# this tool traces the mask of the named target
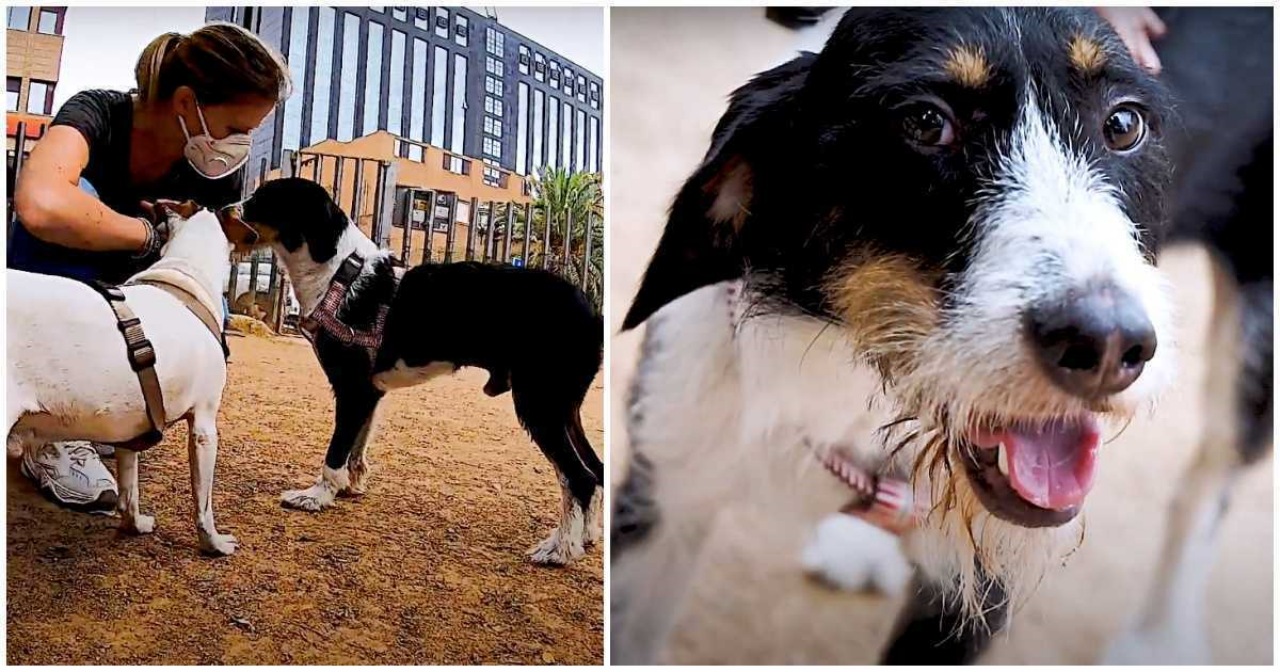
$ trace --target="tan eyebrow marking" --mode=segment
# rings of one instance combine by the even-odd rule
[[[1077,34],[1069,44],[1068,53],[1069,58],[1074,67],[1086,74],[1092,74],[1101,70],[1106,61],[1106,53],[1100,44],[1095,40],[1086,36]]]
[[[990,76],[989,66],[983,50],[981,46],[961,44],[951,49],[944,64],[944,68],[948,75],[964,86],[972,88],[980,88],[986,84]]]

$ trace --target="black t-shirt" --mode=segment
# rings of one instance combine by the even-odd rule
[[[74,95],[60,108],[50,125],[74,127],[89,144],[89,162],[81,174],[107,206],[124,215],[134,216],[142,214],[139,202],[161,199],[184,200],[191,199],[205,207],[218,208],[241,200],[244,169],[222,179],[210,180],[197,174],[185,159],[180,159],[162,179],[154,184],[134,185],[130,178],[131,136],[133,128],[133,102],[130,93],[108,90],[87,90]],[[139,262],[126,253],[87,252],[50,244],[34,238],[23,227],[18,227],[9,250],[9,267],[88,279],[95,278],[117,283],[155,260]],[[171,123],[179,124],[176,116]]]

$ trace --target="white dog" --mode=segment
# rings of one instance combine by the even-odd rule
[[[78,439],[112,443],[130,440],[151,429],[146,404],[111,307],[93,288],[73,279],[8,270],[7,420],[9,450],[31,450],[50,442]],[[163,392],[165,421],[188,420],[189,454],[200,550],[225,556],[236,551],[236,539],[216,531],[211,498],[217,449],[216,419],[227,375],[222,349],[203,323],[174,296],[152,285],[123,286],[128,306],[136,313],[156,355],[155,369]],[[228,276],[231,246],[215,213],[205,210],[184,219],[178,214],[169,214],[172,236],[163,249],[161,261],[130,279],[157,281],[175,285],[195,296],[220,322],[225,318],[217,281]],[[118,448],[121,530],[137,534],[153,532],[155,518],[139,513],[137,452]]]

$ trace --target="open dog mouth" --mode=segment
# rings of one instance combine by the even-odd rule
[[[971,432],[961,451],[966,473],[980,501],[995,517],[1025,527],[1047,527],[1063,525],[1077,516],[1094,481],[1097,453],[1100,443],[1100,427],[1095,415],[1089,414],[1078,417],[1012,424],[1004,427],[978,429]]]

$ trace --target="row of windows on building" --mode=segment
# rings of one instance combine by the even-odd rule
[[[447,171],[461,175],[470,175],[474,165],[473,161],[462,156],[444,153],[442,160],[442,168]],[[482,164],[483,170],[483,182],[487,185],[505,189],[508,185],[508,174],[499,168],[486,162]],[[424,160],[425,150],[424,146],[411,142],[396,140],[395,150],[396,156],[406,156],[415,161],[420,162]]]
[[[517,86],[516,172],[524,174],[542,166],[580,171],[584,170],[598,172],[600,168],[601,152],[599,119],[539,89],[531,89],[528,84],[521,82]]]
[[[406,33],[392,29],[389,67],[383,68],[384,26],[377,22],[369,22],[365,61],[365,101],[378,101],[384,72],[388,74],[387,131],[462,154],[466,128],[465,106],[468,59],[463,53],[452,53],[453,80],[451,103],[446,111],[447,72],[451,55],[447,49],[414,36],[409,54]],[[356,95],[360,16],[343,11],[344,23],[336,133],[330,134],[329,117],[334,36],[338,11],[321,6],[316,34],[315,85],[311,101],[313,112],[308,140],[312,142],[331,137],[347,142],[357,135]],[[592,115],[589,120],[583,110],[577,110],[576,135],[572,135],[574,107],[564,101],[563,125],[556,122],[560,101],[554,96],[547,96],[551,126],[547,132],[548,157],[542,162],[542,90],[536,92],[533,164],[527,152],[528,86],[521,83],[516,171],[525,174],[542,165],[599,171],[599,120]],[[501,161],[505,92],[503,55],[505,35],[490,27],[486,32],[486,65],[482,152],[487,160]],[[302,123],[304,101],[298,95],[285,102],[281,148],[298,150],[303,142]],[[288,54],[305,55],[309,49],[308,12],[296,9],[291,14]],[[359,136],[379,130],[379,105],[366,103],[359,121]],[[585,78],[578,75],[577,99],[599,109],[599,84],[584,86]],[[429,137],[426,129],[425,90],[429,47],[433,69]],[[404,59],[412,58],[409,122],[404,121]],[[305,77],[306,57],[289,58],[291,74],[298,83]],[[455,15],[455,42],[465,46],[467,17]],[[448,9],[435,7],[436,35],[448,27]],[[564,92],[573,93],[572,71],[566,69]],[[421,161],[421,150],[410,143],[408,158]],[[393,18],[407,19],[407,10],[392,9]],[[445,113],[451,115],[450,134],[446,139]],[[420,7],[417,14],[429,16],[429,9]]]
[[[35,32],[51,35],[61,35],[60,19],[65,11],[65,8],[39,8]],[[30,31],[33,7],[27,6],[15,6],[7,8],[7,29]]]
[[[367,47],[362,60],[359,48],[360,16],[343,11],[343,42],[340,53],[336,132],[330,134],[329,119],[332,91],[329,85],[334,69],[333,52],[338,13],[333,7],[318,7],[319,19],[315,36],[315,84],[311,99],[312,115],[308,138],[310,142],[332,137],[343,142],[379,130],[379,97],[384,74],[390,77],[387,105],[387,131],[460,152],[465,134],[465,92],[468,63],[465,54],[452,54],[453,96],[451,110],[442,105],[433,105],[430,111],[430,136],[427,132],[425,83],[429,44],[421,38],[414,38],[410,47],[406,33],[392,29],[390,63],[382,64],[385,29],[381,23],[369,22]],[[310,35],[307,29],[309,14],[303,7],[291,12],[288,53],[296,56],[288,59],[292,77],[300,83],[305,75]],[[292,96],[285,104],[282,134],[282,148],[298,149],[303,141],[302,114],[305,103],[301,96]],[[433,101],[445,101],[450,54],[443,46],[433,46]],[[412,58],[409,122],[404,121],[404,70],[406,58]],[[357,116],[356,103],[357,74],[366,71],[364,110]],[[452,116],[451,137],[445,138],[445,113]],[[467,17],[458,16],[464,26]]]
[[[31,114],[48,115],[52,114],[55,83],[37,80],[31,80],[28,89],[27,103],[24,111]],[[19,107],[22,79],[17,77],[7,77],[7,112],[20,112]]]

